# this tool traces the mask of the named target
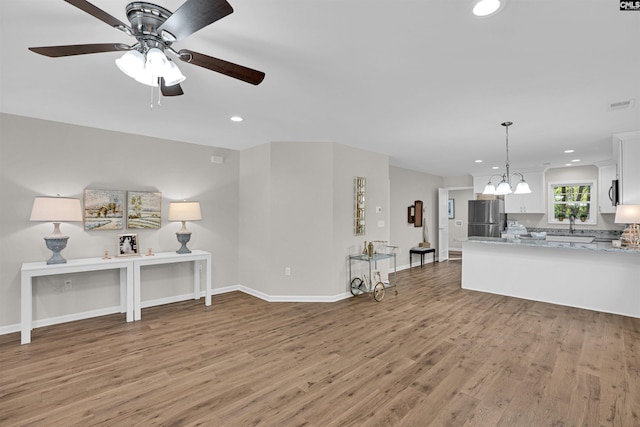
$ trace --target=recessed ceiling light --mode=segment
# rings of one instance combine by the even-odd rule
[[[572,149],[568,149],[563,151],[565,152],[563,153],[572,153],[576,151]]]
[[[573,163],[582,161],[579,159],[574,159],[570,161]]]
[[[479,159],[474,161],[476,162],[474,163],[481,163],[484,161]]]
[[[233,116],[229,119],[232,121],[237,122],[242,122],[243,120],[243,118],[239,116]]]
[[[495,170],[499,169],[499,166],[493,166],[492,169]]]
[[[566,163],[565,166],[572,166],[572,164],[570,163]]]
[[[480,17],[484,17],[492,15],[498,13],[504,6],[505,0],[481,0],[477,1],[473,8],[473,15]]]

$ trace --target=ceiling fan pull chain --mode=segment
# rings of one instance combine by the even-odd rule
[[[157,103],[160,107],[162,106],[161,102],[162,94],[161,86],[159,84],[158,89],[158,99]]]
[[[153,107],[153,86],[150,86],[151,91],[150,94],[150,108],[152,111]]]

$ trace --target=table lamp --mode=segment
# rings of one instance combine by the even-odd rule
[[[639,248],[640,246],[640,222],[640,205],[618,205],[616,208],[616,213],[614,221],[616,223],[628,224],[628,228],[624,231],[622,239],[626,246],[632,248]]]
[[[176,234],[178,240],[182,246],[176,252],[180,254],[191,253],[191,252],[186,245],[189,241],[192,233],[186,229],[186,221],[197,221],[202,219],[201,211],[199,202],[189,202],[186,201],[182,202],[170,202],[169,208],[168,219],[170,221],[182,221],[182,227]]]
[[[66,259],[62,257],[60,253],[66,246],[69,237],[60,232],[60,222],[80,222],[83,220],[80,200],[75,198],[55,197],[36,197],[33,204],[30,221],[40,221],[53,222],[54,228],[52,234],[44,238],[47,246],[53,253],[47,264],[56,264],[67,263]]]

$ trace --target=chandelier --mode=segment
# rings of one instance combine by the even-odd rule
[[[505,161],[506,171],[504,174],[497,174],[491,176],[482,194],[489,195],[504,195],[513,193],[516,194],[527,194],[532,192],[522,173],[517,172],[510,174],[509,152],[508,129],[513,123],[511,122],[503,122],[501,125],[505,127],[506,133],[506,163]],[[512,179],[517,176],[519,176],[520,181],[517,185],[515,191],[513,191],[512,184]],[[500,178],[501,180],[496,187],[491,183],[494,177]]]

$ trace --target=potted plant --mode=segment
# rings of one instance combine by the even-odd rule
[[[579,219],[580,217],[581,222],[585,222],[586,221],[588,216],[587,215],[587,214],[582,213],[584,214],[580,214]]]
[[[566,216],[564,212],[559,212],[561,213],[558,213],[557,217],[558,221],[562,221],[566,218],[564,217]]]

